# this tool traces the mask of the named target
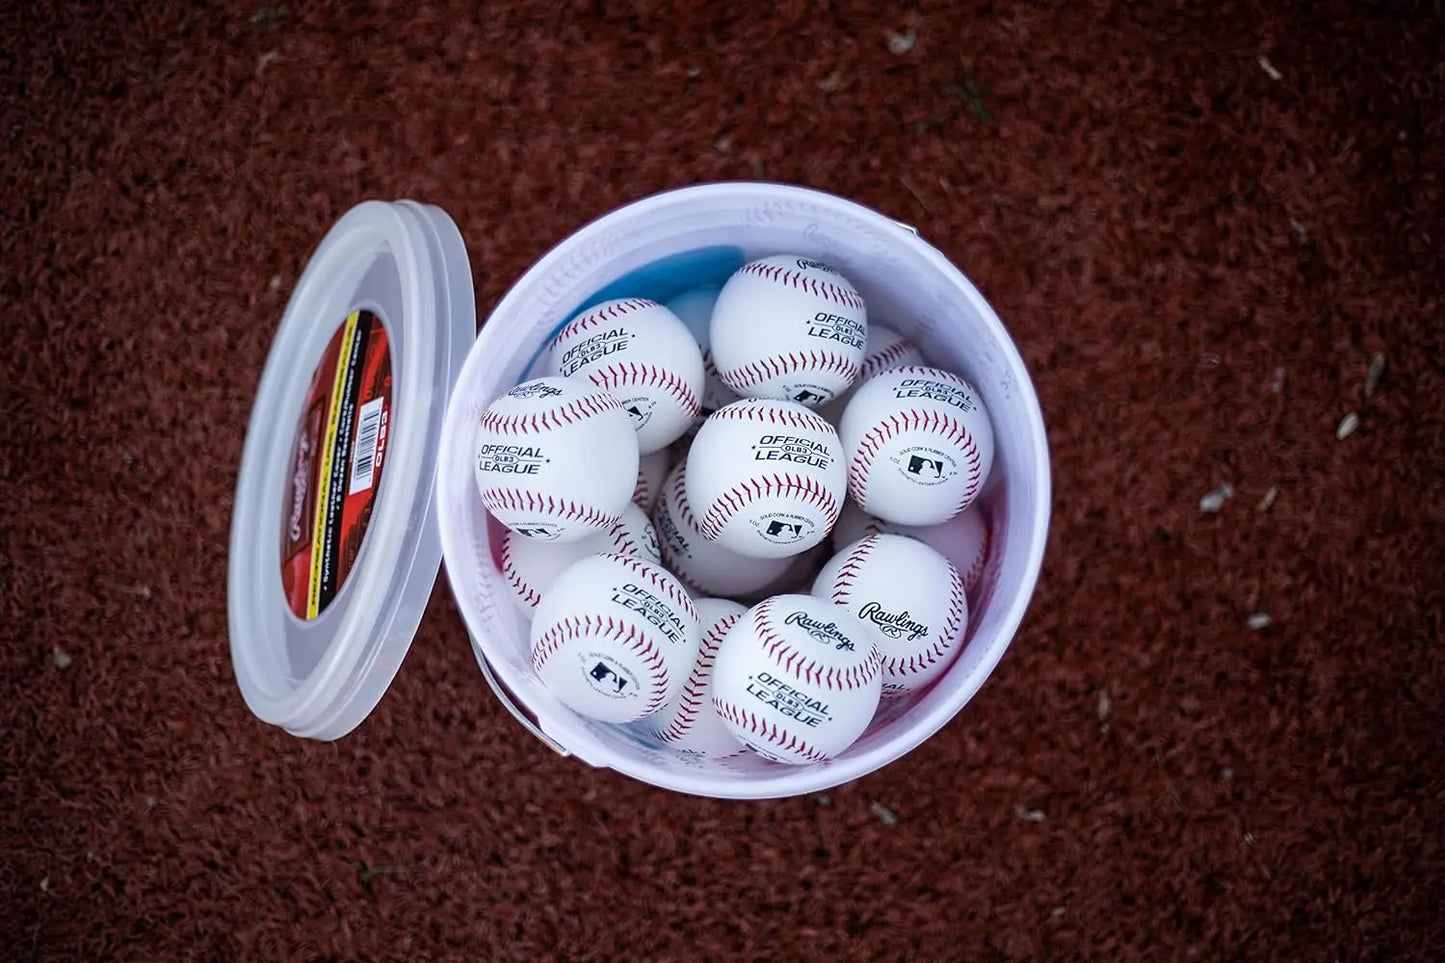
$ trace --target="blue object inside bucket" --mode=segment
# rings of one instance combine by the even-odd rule
[[[547,337],[524,369],[524,373],[532,370],[538,358],[565,325],[582,312],[602,302],[626,297],[647,299],[663,303],[691,290],[702,287],[721,287],[728,278],[746,262],[742,249],[730,246],[715,246],[678,253],[649,263],[617,279],[595,292],[578,305]]]

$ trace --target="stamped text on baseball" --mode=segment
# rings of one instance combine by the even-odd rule
[[[823,622],[812,618],[802,611],[793,611],[784,620],[784,625],[796,625],[802,628],[818,641],[833,645],[835,649],[851,651],[855,649],[855,643],[839,629],[835,622]]]
[[[827,703],[795,688],[787,681],[776,677],[765,671],[749,677],[746,692],[764,705],[808,727],[817,727],[820,723],[831,721],[830,709]]]
[[[616,328],[589,337],[568,349],[563,355],[559,369],[562,375],[570,376],[583,366],[611,354],[624,350],[628,345],[633,335],[623,328]]]
[[[907,610],[895,613],[886,612],[876,601],[869,601],[857,613],[860,618],[877,626],[882,634],[892,639],[904,639],[914,641],[928,634],[929,630],[927,626],[912,619]]]
[[[755,461],[785,461],[820,468],[827,468],[832,461],[828,448],[824,443],[802,437],[772,434],[763,436],[753,448]]]
[[[540,446],[497,444],[482,444],[477,451],[478,471],[507,474],[530,475],[538,474],[542,465],[548,460]]]
[[[637,613],[664,633],[670,642],[677,644],[682,638],[685,632],[683,623],[668,604],[642,587],[632,583],[627,583],[613,590],[611,601],[629,610]]]
[[[809,323],[808,336],[821,339],[837,341],[859,349],[865,348],[866,338],[866,326],[858,320],[825,312],[817,312]]]
[[[977,410],[976,402],[969,391],[962,387],[934,379],[926,378],[910,378],[901,381],[894,391],[895,397],[899,399],[910,398],[925,398],[942,402],[958,408],[966,413]]]

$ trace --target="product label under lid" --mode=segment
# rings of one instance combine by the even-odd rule
[[[381,479],[391,416],[392,371],[386,332],[380,318],[370,311],[354,311],[336,331],[314,371],[295,436],[283,503],[281,569],[282,586],[290,608],[300,618],[313,619],[322,613],[341,589],[361,549]]]

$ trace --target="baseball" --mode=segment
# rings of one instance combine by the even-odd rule
[[[836,425],[857,387],[874,376],[890,368],[908,365],[924,365],[924,359],[917,347],[896,330],[874,322],[869,322],[866,346],[859,373],[852,386],[819,408],[819,412],[828,420]]]
[[[710,327],[713,310],[720,288],[704,287],[689,291],[667,302],[666,306],[684,322],[701,349],[704,369],[704,386],[701,399],[700,420],[720,408],[738,399],[738,395],[721,380],[711,354],[710,339]]]
[[[535,610],[530,637],[532,665],[542,682],[560,702],[582,715],[607,722],[622,723],[644,718],[677,698],[697,658],[701,639],[698,612],[680,584],[661,567],[631,556],[611,553],[590,556],[570,566],[558,577]]]
[[[744,744],[775,762],[798,765],[826,761],[847,749],[867,728],[879,704],[882,679],[879,654],[870,633],[850,612],[811,595],[777,595],[749,609],[723,638],[713,667],[712,696],[714,708],[729,730]]]
[[[770,559],[749,558],[705,538],[697,526],[697,521],[686,495],[686,461],[675,466],[666,480],[653,517],[662,562],[696,595],[740,596],[754,593],[775,581],[789,568],[792,559],[785,557]]]
[[[617,524],[634,490],[639,463],[636,435],[620,403],[605,391],[578,378],[544,377],[519,384],[491,403],[483,414],[475,438],[475,477],[483,504],[503,525],[523,536],[544,541],[567,542],[606,532]]]
[[[657,451],[681,436],[696,420],[704,379],[701,351],[685,325],[668,309],[654,301],[628,298],[607,301],[585,310],[563,327],[548,347],[546,362],[548,373],[584,378],[615,396],[631,419],[641,454]]]
[[[650,514],[655,506],[664,481],[671,466],[671,449],[665,448],[658,451],[641,456],[638,471],[636,487],[633,494],[633,502],[646,513]]]
[[[864,301],[852,284],[828,264],[802,257],[781,254],[748,263],[730,277],[719,294],[713,310],[710,331],[711,352],[721,380],[740,396],[788,400],[816,407],[847,389],[857,378],[865,349],[868,327]]]
[[[718,647],[722,639],[745,612],[745,607],[729,600],[716,598],[701,598],[694,600],[701,626],[701,639],[699,656],[678,697],[648,720],[659,740],[671,747],[710,756],[725,756],[743,751],[744,747],[716,714],[710,695],[710,682]]]
[[[971,592],[981,575],[989,553],[990,535],[987,521],[977,503],[946,522],[932,526],[910,526],[887,522],[864,513],[850,498],[846,502],[832,533],[832,543],[835,551],[870,534],[896,534],[914,538],[929,546],[947,558],[962,575],[966,592]]]
[[[836,430],[820,416],[797,403],[767,399],[745,399],[719,409],[702,425],[687,455],[686,493],[704,536],[740,554],[766,559],[796,555],[820,543],[834,525],[846,494],[848,471]]]
[[[838,429],[849,462],[849,492],[863,510],[887,521],[911,525],[935,525],[951,518],[972,504],[988,475],[994,456],[994,434],[978,392],[962,378],[937,368],[906,366],[885,371],[862,384],[849,402]]]
[[[509,529],[504,532],[500,548],[502,573],[513,594],[528,613],[537,606],[558,577],[573,564],[590,555],[608,553],[634,556],[657,565],[661,562],[654,528],[643,512],[633,503],[624,508],[619,522],[606,532],[567,543],[542,542],[521,536]]]
[[[825,553],[830,549],[829,540],[825,540],[807,551],[787,558],[788,565],[776,578],[759,590],[753,592],[741,593],[743,601],[756,602],[772,595],[782,594],[809,593],[816,574],[826,559]]]
[[[961,647],[969,616],[963,580],[956,568],[938,552],[917,540],[899,535],[875,534],[846,546],[823,567],[813,584],[813,594],[847,610],[867,626],[879,651],[885,695],[917,690],[932,682],[945,670]]]

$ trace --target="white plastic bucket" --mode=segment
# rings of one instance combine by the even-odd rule
[[[820,791],[874,771],[915,748],[951,719],[977,693],[1013,638],[1031,597],[1041,565],[1049,521],[1050,477],[1047,442],[1038,400],[1022,360],[996,314],[962,272],[911,229],[854,202],[808,189],[767,183],[720,183],[674,190],[629,204],[587,225],[555,247],[519,279],[488,318],[461,371],[444,421],[437,472],[438,517],[446,569],[482,670],[523,722],[557,750],[663,788],[717,798],[770,798]],[[803,767],[783,766],[750,754],[710,760],[662,747],[639,725],[617,727],[586,720],[555,701],[529,666],[527,623],[502,582],[494,549],[498,529],[482,505],[473,480],[472,438],[486,405],[527,376],[540,350],[561,324],[590,302],[624,294],[664,299],[700,283],[719,282],[745,261],[777,252],[826,260],[845,274],[865,296],[870,318],[893,325],[916,342],[931,363],[959,372],[980,390],[993,420],[998,452],[980,504],[990,523],[992,548],[987,567],[974,593],[967,646],[944,676],[924,693],[885,701],[870,728],[849,750],[828,763]]]

